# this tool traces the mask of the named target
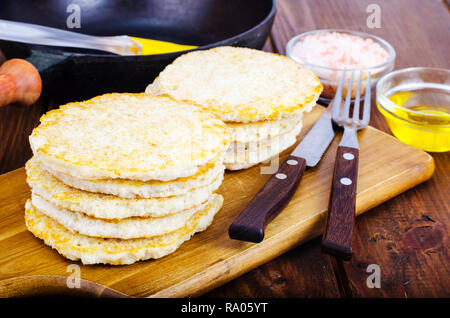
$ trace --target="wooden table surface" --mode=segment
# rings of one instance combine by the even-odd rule
[[[300,246],[224,285],[208,293],[204,297],[450,297],[450,268],[448,230],[450,219],[450,153],[432,153],[436,166],[435,173],[430,180],[390,200],[357,218],[354,242],[354,258],[349,262],[338,262],[321,253],[318,238]],[[363,31],[382,37],[393,45],[397,52],[396,69],[415,66],[450,68],[450,16],[448,2],[440,0],[278,0],[276,19],[269,39],[264,49],[285,55],[285,45],[292,36],[310,30],[328,28],[337,28]],[[27,138],[43,112],[55,106],[49,98],[42,98],[34,105],[27,108],[16,105],[10,105],[0,108],[0,174],[22,167],[31,154]],[[381,10],[381,28],[368,28],[366,21],[370,13],[366,11],[369,4],[377,4]],[[366,281],[370,274],[367,269],[370,264],[377,264],[381,271],[381,288],[368,288]],[[383,131],[390,133],[382,115],[373,106],[371,125]]]

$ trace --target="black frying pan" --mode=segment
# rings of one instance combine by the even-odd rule
[[[31,23],[94,35],[127,35],[195,45],[202,49],[226,45],[247,47],[261,49],[269,34],[275,14],[275,0],[86,0],[3,0],[0,9],[0,19]],[[186,51],[173,53],[141,56],[120,56],[99,51],[31,45],[14,42],[0,41],[0,49],[7,59],[16,57],[26,59],[37,67],[43,80],[45,92],[61,97],[66,100],[80,100],[107,92],[142,92],[149,83],[171,62]],[[69,4],[75,4],[80,6],[81,28],[69,29],[66,22],[72,11],[68,8]]]

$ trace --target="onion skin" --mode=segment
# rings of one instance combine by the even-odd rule
[[[40,96],[42,91],[42,81],[39,72],[32,64],[22,59],[11,59],[2,64],[0,68],[0,107],[13,103],[19,103],[28,106],[34,104]]]

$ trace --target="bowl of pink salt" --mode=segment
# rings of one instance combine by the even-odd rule
[[[355,31],[343,30],[324,29],[303,33],[294,37],[287,43],[286,50],[286,55],[303,67],[315,72],[318,76],[324,87],[321,97],[319,101],[326,103],[335,95],[339,81],[344,69],[347,70],[346,75],[346,83],[351,75],[351,70],[355,70],[355,74],[359,75],[359,71],[361,71],[364,84],[366,77],[371,76],[371,87],[375,86],[379,78],[393,70],[396,56],[395,50],[389,43],[382,39],[370,34]],[[355,95],[357,84],[357,77],[355,77],[351,89],[352,99]],[[343,96],[347,95],[348,85],[344,85]],[[361,95],[364,96],[365,87],[363,85]]]

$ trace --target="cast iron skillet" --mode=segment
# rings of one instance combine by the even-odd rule
[[[127,35],[197,45],[202,49],[226,45],[247,47],[261,49],[266,41],[273,23],[276,9],[275,0],[99,0],[95,1],[73,0],[3,0],[0,9],[0,19],[12,20],[49,26],[94,35]],[[120,56],[99,51],[31,45],[14,42],[0,41],[0,49],[7,58],[25,58],[37,67],[43,79],[44,91],[67,100],[81,100],[107,92],[142,92],[149,83],[169,64],[177,57],[188,51],[164,54],[141,56]],[[80,29],[68,29],[66,21],[72,12],[68,4],[80,5]]]

